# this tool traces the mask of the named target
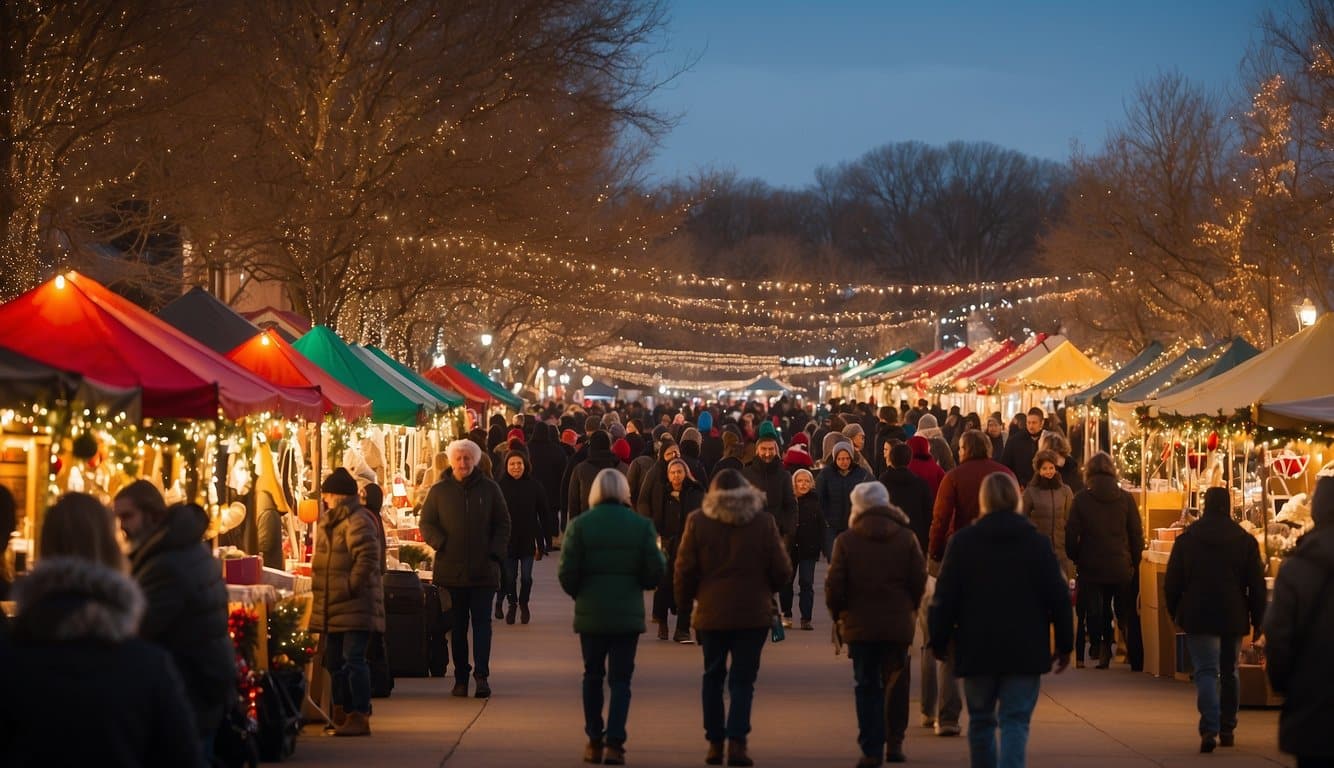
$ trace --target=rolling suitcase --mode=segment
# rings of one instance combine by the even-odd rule
[[[427,644],[427,621],[424,605],[425,595],[422,584],[416,573],[411,571],[387,571],[383,578],[385,594],[385,653],[390,673],[395,677],[423,677],[428,675]]]

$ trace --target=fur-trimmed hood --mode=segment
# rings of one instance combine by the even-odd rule
[[[143,594],[132,578],[99,564],[79,558],[49,557],[42,560],[32,573],[18,584],[16,591],[18,615],[14,628],[16,637],[22,642],[41,644],[81,640],[96,640],[108,643],[120,643],[136,636],[146,606]]]
[[[718,489],[710,490],[705,496],[701,508],[704,515],[725,524],[735,526],[743,526],[751,522],[765,507],[765,494],[750,484],[740,488],[724,490]]]

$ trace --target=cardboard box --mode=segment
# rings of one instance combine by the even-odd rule
[[[1240,680],[1239,691],[1239,702],[1242,707],[1273,707],[1282,706],[1283,698],[1272,690],[1269,684],[1265,669],[1262,665],[1253,665],[1243,664],[1238,666]]]
[[[261,558],[257,556],[223,559],[224,578],[227,584],[246,585],[253,585],[262,583],[262,576],[263,570]]]

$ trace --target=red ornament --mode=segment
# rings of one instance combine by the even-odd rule
[[[1217,432],[1210,432],[1206,443],[1208,451],[1212,452],[1218,449],[1219,441],[1219,436]]]

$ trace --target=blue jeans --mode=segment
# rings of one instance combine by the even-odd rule
[[[799,589],[799,609],[801,619],[805,621],[811,620],[814,607],[814,573],[818,559],[806,560],[799,560],[795,557],[795,553],[790,553],[792,562],[796,564],[796,579]],[[792,617],[794,591],[790,583],[781,588],[779,594],[780,605],[783,615],[788,618]]]
[[[1241,640],[1240,636],[1227,636],[1187,634],[1185,640],[1194,671],[1192,676],[1197,690],[1197,708],[1200,714],[1199,734],[1233,733],[1237,724],[1239,701],[1239,675],[1237,663]]]
[[[1026,765],[1026,747],[1032,713],[1036,705],[1040,688],[1040,675],[981,675],[964,678],[964,690],[969,716],[968,735],[972,768],[1021,768]],[[1000,748],[998,757],[996,739],[998,719],[1000,731]]]
[[[908,657],[907,648],[901,645],[882,642],[849,642],[848,648],[853,667],[855,686],[855,706],[858,723],[858,743],[864,756],[878,758],[884,753],[887,740],[896,750],[902,746],[908,719],[908,683],[900,684],[900,677],[907,672]]]
[[[325,667],[331,671],[331,700],[333,704],[342,706],[347,711],[368,714],[370,710],[371,689],[369,665],[366,656],[370,634],[367,630],[328,633],[325,652]]]
[[[603,634],[581,633],[580,640],[584,665],[582,692],[586,733],[590,741],[604,741],[609,744],[620,745],[626,741],[626,726],[631,697],[631,684],[639,634]],[[605,726],[602,714],[604,676],[611,691]]]
[[[455,667],[456,682],[466,683],[470,673],[474,672],[479,679],[489,677],[489,660],[492,639],[491,612],[495,591],[482,587],[449,587],[452,601],[452,657]],[[470,623],[472,632],[474,667],[469,664],[469,649],[468,632]]]
[[[823,552],[826,562],[830,562],[832,558],[832,551],[834,542],[837,537],[842,531],[834,528],[832,524],[827,524],[824,530],[824,537]]]
[[[701,630],[697,632],[703,652],[704,668],[702,687],[702,704],[705,734],[709,742],[718,742],[728,739],[744,743],[750,730],[750,718],[755,682],[757,678],[762,650],[769,634],[769,627],[753,629],[733,630]],[[723,697],[725,683],[730,700],[730,710],[725,711]],[[727,662],[730,653],[732,665],[729,672]]]
[[[510,604],[517,604],[527,605],[531,596],[533,577],[534,556],[530,555],[522,558],[505,558],[502,569],[502,592]],[[516,595],[516,585],[518,590]]]

